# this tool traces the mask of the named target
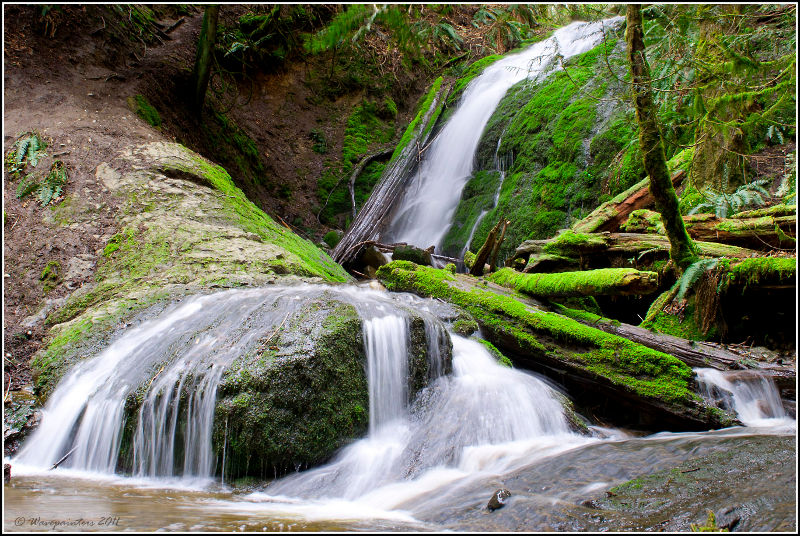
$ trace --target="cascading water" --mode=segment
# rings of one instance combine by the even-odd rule
[[[389,226],[381,238],[385,242],[406,242],[422,247],[433,245],[439,247],[450,226],[463,189],[473,170],[475,153],[485,126],[505,93],[515,84],[524,79],[544,76],[558,68],[557,57],[565,59],[589,50],[602,40],[604,29],[622,18],[617,18],[590,23],[576,22],[555,31],[551,37],[532,46],[520,53],[503,58],[485,69],[483,73],[469,84],[462,95],[458,108],[431,143],[417,169],[417,173],[407,187]]]
[[[795,421],[786,415],[779,393],[773,381],[769,378],[754,372],[730,371],[721,371],[709,368],[698,368],[694,370],[703,393],[708,399],[717,401],[726,409],[734,411],[745,426],[774,426],[784,424],[793,425]]]
[[[97,356],[76,366],[58,385],[43,412],[43,421],[15,459],[18,464],[47,468],[67,456],[61,467],[111,474],[123,465],[130,466],[135,475],[147,477],[180,476],[188,478],[211,478],[216,471],[217,458],[212,443],[217,390],[226,369],[238,357],[252,350],[265,331],[279,329],[288,317],[325,293],[352,304],[362,317],[368,360],[367,370],[370,401],[370,427],[374,429],[403,415],[408,404],[407,379],[408,308],[381,292],[357,288],[302,285],[293,287],[227,291],[211,295],[192,297],[169,308],[158,317],[130,330]],[[434,378],[445,371],[439,351],[443,326],[430,315],[426,315],[425,330],[429,338],[430,376]],[[140,403],[132,436],[131,463],[118,459],[127,417],[125,405],[139,399]]]

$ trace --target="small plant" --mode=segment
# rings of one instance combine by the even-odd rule
[[[731,195],[723,192],[713,192],[709,191],[703,196],[707,199],[690,210],[688,214],[694,214],[700,212],[710,213],[713,212],[718,218],[725,218],[738,212],[748,207],[757,206],[763,206],[770,197],[769,192],[763,187],[771,181],[768,179],[762,179],[739,186]]]
[[[716,521],[714,513],[710,510],[707,510],[708,513],[706,523],[705,525],[699,525],[693,523],[690,525],[692,532],[727,532],[730,531],[726,528],[721,528],[716,525]]]
[[[18,177],[28,164],[32,167],[36,167],[40,159],[46,156],[46,151],[47,143],[36,133],[26,133],[15,142],[6,157],[6,168],[12,176]]]
[[[67,181],[67,172],[64,163],[60,160],[55,160],[51,166],[50,170],[46,176],[42,179],[34,173],[27,174],[18,184],[16,194],[20,200],[35,191],[41,206],[46,206],[61,195],[63,188]]]
[[[312,148],[313,151],[320,154],[324,154],[327,153],[327,143],[323,132],[319,130],[315,129],[308,134],[310,139],[315,142]]]
[[[718,257],[713,259],[702,259],[688,266],[681,276],[675,284],[678,289],[675,299],[677,301],[682,300],[686,294],[696,283],[704,273],[713,270],[719,261]]]

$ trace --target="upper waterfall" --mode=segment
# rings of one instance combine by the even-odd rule
[[[616,18],[594,22],[576,22],[555,31],[551,37],[532,45],[520,53],[505,57],[488,67],[466,87],[456,110],[424,153],[415,175],[411,178],[388,227],[381,238],[385,242],[407,242],[424,248],[434,244],[438,249],[450,226],[463,189],[473,170],[476,150],[486,124],[502,98],[512,86],[523,79],[542,77],[559,68],[559,61],[590,50],[602,41],[604,29],[622,19]]]

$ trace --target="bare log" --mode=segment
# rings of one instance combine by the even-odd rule
[[[394,149],[392,148],[385,148],[381,150],[365,156],[361,159],[352,173],[349,180],[349,190],[351,199],[353,219],[357,216],[357,211],[354,191],[355,187],[355,182],[368,164],[374,160],[383,157],[390,156]]]
[[[494,272],[496,268],[496,261],[502,244],[504,240],[505,234],[508,226],[511,222],[506,220],[503,225],[501,233],[492,250],[490,261],[490,272]]]

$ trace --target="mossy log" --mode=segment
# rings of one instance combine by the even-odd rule
[[[577,233],[589,233],[612,232],[618,231],[622,225],[633,211],[653,207],[655,202],[649,188],[650,179],[647,177],[627,190],[619,194],[611,200],[602,204],[586,217],[574,224],[571,228]],[[671,176],[673,187],[677,188],[686,176],[684,170],[678,170]]]
[[[610,421],[646,429],[673,430],[704,429],[726,426],[736,422],[723,412],[704,403],[691,389],[692,369],[675,357],[655,351],[628,340],[582,324],[564,316],[543,310],[531,302],[509,297],[509,291],[484,280],[400,261],[396,261],[379,268],[378,277],[389,290],[411,292],[422,296],[439,298],[461,307],[474,316],[486,338],[519,366],[544,373],[564,385],[583,407],[602,414]]]
[[[650,348],[676,357],[692,368],[706,367],[718,370],[743,370],[748,368],[745,364],[747,360],[741,355],[727,350],[724,346],[714,343],[689,340],[671,335],[657,333],[645,328],[610,320],[595,314],[570,309],[556,304],[556,310],[584,324],[627,339]],[[796,373],[793,367],[769,363],[761,363],[755,371],[773,379],[780,390],[794,396]]]
[[[794,248],[796,244],[796,214],[779,216],[768,215],[746,218],[741,217],[729,218],[721,218],[708,214],[698,214],[683,217],[687,230],[692,238],[696,240],[717,242],[756,249],[775,248]]]
[[[527,262],[524,272],[556,271],[599,268],[622,265],[630,259],[641,260],[646,254],[651,260],[663,260],[669,257],[670,243],[664,235],[633,233],[595,233],[581,234],[568,231],[552,239],[542,240],[529,240],[522,243],[511,258],[506,261],[506,266],[513,266],[518,258]],[[760,256],[761,252],[755,250],[711,242],[695,241],[694,244],[699,255],[706,257],[746,258]],[[545,258],[546,263],[538,263]]]
[[[609,296],[632,295],[643,295],[655,292],[658,287],[658,273],[626,268],[611,268],[548,274],[544,273],[530,274],[519,273],[510,268],[504,268],[488,277],[490,281],[532,296],[545,297],[572,297],[605,295]]]

